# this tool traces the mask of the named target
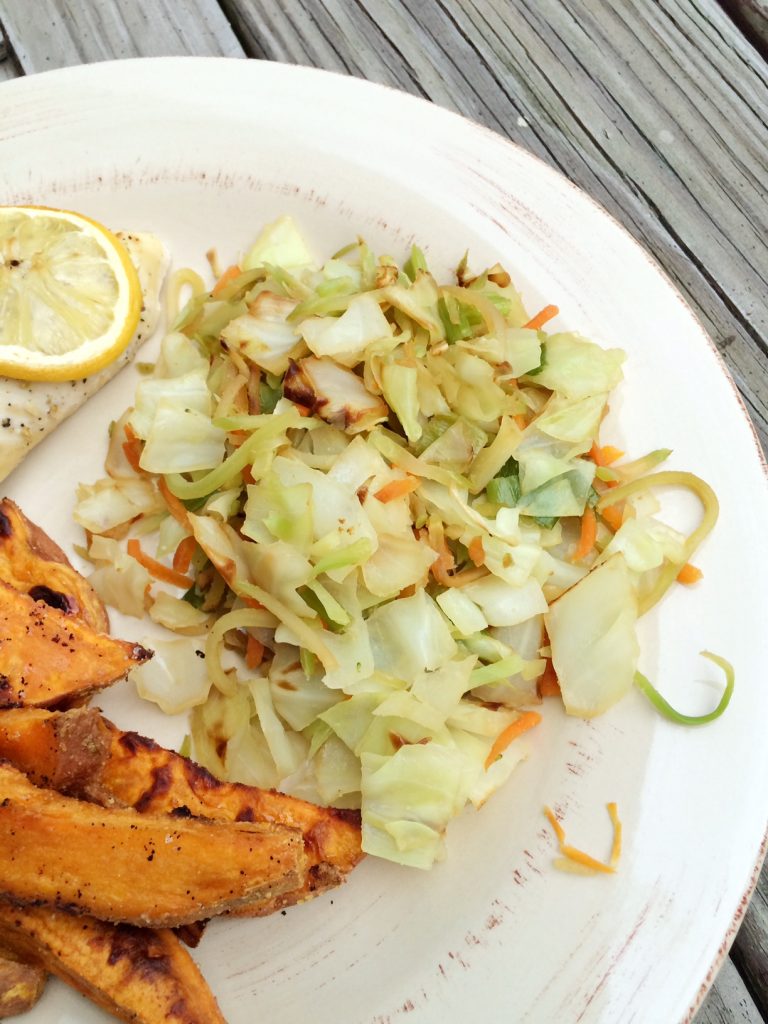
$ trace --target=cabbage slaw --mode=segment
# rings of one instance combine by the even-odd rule
[[[178,636],[154,645],[158,656],[132,673],[140,694],[171,714],[191,709],[192,754],[216,775],[362,811],[363,847],[368,853],[424,869],[443,856],[446,825],[470,802],[479,808],[528,752],[522,726],[535,725],[545,677],[555,675],[567,712],[590,717],[621,700],[639,675],[635,621],[665,593],[717,519],[717,500],[708,485],[688,473],[652,473],[669,451],[622,464],[606,456],[597,439],[610,393],[621,381],[624,355],[569,332],[544,332],[552,307],[532,320],[501,265],[474,276],[463,259],[451,284],[438,284],[417,247],[403,266],[356,241],[319,266],[290,217],[267,227],[241,263],[224,272],[211,292],[191,273],[180,279],[195,291],[163,341],[159,361],[137,386],[134,404],[112,427],[104,480],[79,487],[75,518],[88,532],[91,581],[104,599],[129,615],[148,616]],[[658,519],[654,486],[687,486],[701,499],[702,524],[687,538]]]

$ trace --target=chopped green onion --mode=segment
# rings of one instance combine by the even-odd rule
[[[701,655],[719,666],[726,675],[726,686],[719,702],[715,709],[708,714],[697,716],[686,715],[676,711],[642,673],[637,671],[634,678],[635,684],[661,714],[668,719],[678,724],[693,726],[705,724],[719,718],[727,708],[732,696],[735,682],[735,675],[733,667],[726,659],[707,651],[701,651]]]

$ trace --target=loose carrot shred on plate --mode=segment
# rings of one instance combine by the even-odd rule
[[[171,492],[163,476],[160,476],[158,480],[158,486],[160,493],[164,500],[170,514],[182,525],[188,527],[189,523],[187,511],[185,507],[179,498]]]
[[[703,576],[702,571],[698,568],[690,563],[686,563],[680,570],[676,578],[681,584],[690,585],[699,581]]]
[[[255,637],[250,634],[247,637],[245,658],[246,664],[249,669],[257,669],[263,660],[265,650],[264,645]]]
[[[522,326],[526,329],[538,330],[548,322],[559,314],[559,308],[554,305],[547,305],[538,313]]]
[[[529,711],[521,714],[519,718],[506,727],[493,743],[484,765],[486,771],[513,741],[540,723],[542,717],[537,712]]]
[[[593,549],[595,544],[597,529],[597,522],[595,513],[592,508],[586,508],[581,520],[581,532],[578,545],[571,558],[572,563],[578,562],[585,558]]]
[[[624,455],[625,453],[612,445],[600,446],[593,442],[589,455],[596,466],[602,467],[606,467],[611,465]]]
[[[408,476],[404,478],[392,481],[384,486],[374,493],[374,497],[382,503],[387,503],[414,491],[419,487],[421,482],[418,477]]]
[[[188,536],[181,540],[174,554],[173,561],[173,569],[178,572],[184,574],[189,570],[196,546],[196,541],[194,536]]]
[[[474,565],[478,567],[484,565],[485,553],[481,536],[476,536],[470,543],[467,550],[470,558]]]
[[[188,589],[193,586],[194,580],[164,565],[145,553],[141,548],[139,541],[135,538],[130,538],[127,544],[127,553],[148,570],[153,577],[159,580],[181,588]]]
[[[238,265],[230,265],[221,275],[212,290],[211,296],[216,299],[226,285],[238,276],[242,271]]]
[[[566,843],[564,830],[551,809],[544,807],[544,813],[555,833],[560,853],[566,858],[566,864],[560,864],[555,860],[555,866],[567,869],[567,862],[578,865],[582,868],[587,869],[587,873],[615,873],[621,853],[622,843],[622,824],[618,817],[617,806],[615,802],[606,804],[613,828],[613,839],[610,857],[608,862],[601,861],[582,851]]]
[[[551,659],[548,659],[546,667],[543,674],[538,678],[538,692],[541,697],[552,696],[561,696],[561,690],[557,676]]]

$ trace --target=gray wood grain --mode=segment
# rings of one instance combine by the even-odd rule
[[[764,56],[768,55],[768,0],[721,0],[723,5],[735,22],[745,33]]]
[[[735,941],[731,956],[764,1016],[768,1021],[768,862],[766,862],[755,893],[746,912],[744,921]]]
[[[652,252],[695,309],[724,354],[765,444],[768,440],[768,392],[763,355],[768,351],[768,309],[765,302],[768,261],[767,165],[765,159],[767,66],[714,0],[650,0],[629,4],[598,0],[410,0],[220,0],[249,54],[325,67],[393,85],[464,113],[513,139],[565,173],[598,200]]]
[[[217,55],[235,57],[243,56],[243,51],[225,16],[214,0],[74,0],[0,0],[0,18],[23,71],[28,73],[103,60],[141,56],[178,55]]]
[[[763,1018],[746,988],[735,965],[727,958],[718,974],[716,984],[710,991],[705,1002],[695,1018],[695,1024],[762,1024]]]
[[[3,33],[2,25],[0,23],[0,82],[4,81],[17,76],[19,72],[14,56],[6,38]]]

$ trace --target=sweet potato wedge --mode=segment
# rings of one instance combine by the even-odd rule
[[[105,923],[88,916],[76,916],[63,911],[40,907],[17,907],[0,902],[0,943],[60,978],[118,1018],[137,1024],[226,1024],[212,994],[195,963],[173,933],[166,929],[154,930]]]
[[[39,785],[48,786],[110,806],[130,806],[142,812],[186,812],[195,816],[231,821],[271,822],[300,829],[303,833],[308,873],[298,888],[249,903],[243,913],[264,914],[301,901],[339,884],[347,873],[362,859],[360,826],[358,813],[319,807],[296,798],[243,785],[221,782],[195,763],[135,733],[121,731],[93,709],[78,709],[62,713],[26,708],[0,712],[0,756],[13,762]]]
[[[0,707],[30,706],[48,706],[63,701],[80,700],[123,677],[132,666],[148,659],[152,653],[140,645],[114,639],[49,605],[0,582]]]
[[[0,1020],[21,1014],[32,1008],[39,999],[44,989],[47,978],[47,971],[36,963],[23,962],[12,949],[0,947]],[[2,942],[2,936],[0,932],[0,945]]]
[[[108,615],[102,602],[87,580],[74,569],[64,553],[45,532],[28,519],[12,500],[5,498],[0,501],[0,579],[16,589],[46,603],[75,618],[79,618],[98,632],[106,633],[109,629]]]
[[[5,762],[0,765],[0,898],[23,904],[45,904],[90,914],[103,920],[153,927],[170,927],[206,918],[295,889],[303,883],[305,868],[304,845],[300,831],[277,825],[215,822],[158,814],[140,814],[131,809],[101,807],[34,786],[23,773]]]

